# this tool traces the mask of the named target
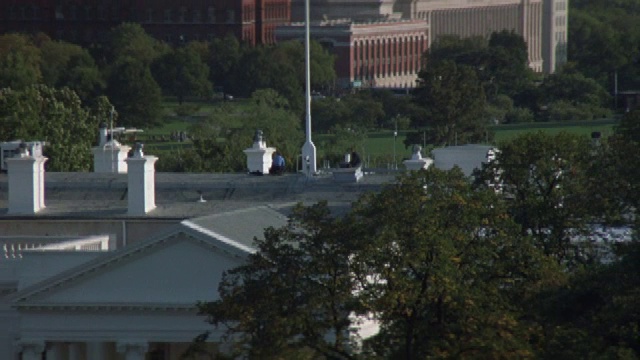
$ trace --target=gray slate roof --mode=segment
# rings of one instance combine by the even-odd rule
[[[258,176],[243,174],[198,173],[156,173],[156,209],[147,214],[144,218],[161,218],[186,219],[253,207],[267,205],[285,214],[295,203],[302,202],[309,205],[325,199],[337,212],[346,210],[365,191],[378,191],[384,184],[394,180],[395,174],[378,174],[365,176],[359,183],[343,183],[334,181],[330,175],[322,175],[308,179],[300,174],[286,174],[282,176]],[[45,198],[46,208],[36,215],[20,216],[7,214],[8,200],[8,183],[7,174],[0,174],[0,218],[59,218],[131,218],[127,214],[127,174],[75,173],[60,173],[46,172],[45,177]],[[204,202],[200,202],[201,195]]]

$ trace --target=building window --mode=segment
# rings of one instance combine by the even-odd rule
[[[146,22],[148,23],[152,23],[153,21],[153,9],[149,8],[146,11],[147,16],[146,18]]]
[[[234,23],[235,19],[235,11],[231,9],[230,9],[228,10],[227,11],[227,23]]]
[[[91,7],[87,5],[88,6],[84,6],[84,16],[85,20],[92,20],[93,16],[92,8]]]
[[[210,6],[208,9],[207,16],[209,24],[210,23],[215,23],[216,21],[216,17],[215,8]]]
[[[169,9],[168,9],[164,11],[164,22],[166,23],[170,23],[172,20],[172,11]]]
[[[193,11],[193,22],[196,23],[200,23],[201,21],[201,11],[198,9],[197,9]]]
[[[180,23],[184,23],[186,19],[187,9],[185,7],[181,7],[179,10],[179,21]]]

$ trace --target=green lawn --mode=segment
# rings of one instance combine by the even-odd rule
[[[536,131],[542,131],[552,134],[556,134],[562,132],[567,132],[581,135],[590,136],[592,132],[600,132],[603,138],[613,133],[613,129],[618,121],[611,119],[605,119],[601,120],[597,120],[581,122],[542,123],[535,123],[494,126],[490,128],[495,132],[495,143],[507,141],[527,132]]]

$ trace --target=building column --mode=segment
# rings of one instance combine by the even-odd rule
[[[117,343],[117,352],[124,354],[124,360],[145,360],[145,355],[148,350],[148,343],[145,341],[123,341]]]
[[[34,340],[28,340],[26,341],[22,341],[19,343],[19,347],[22,354],[21,360],[42,360],[42,354],[45,349],[45,345],[44,341]]]

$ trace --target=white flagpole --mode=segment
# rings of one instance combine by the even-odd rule
[[[305,83],[306,91],[305,95],[306,105],[305,115],[306,131],[306,139],[302,149],[303,170],[307,176],[311,176],[317,172],[316,148],[312,141],[311,131],[311,112],[310,61],[310,0],[305,0]]]

